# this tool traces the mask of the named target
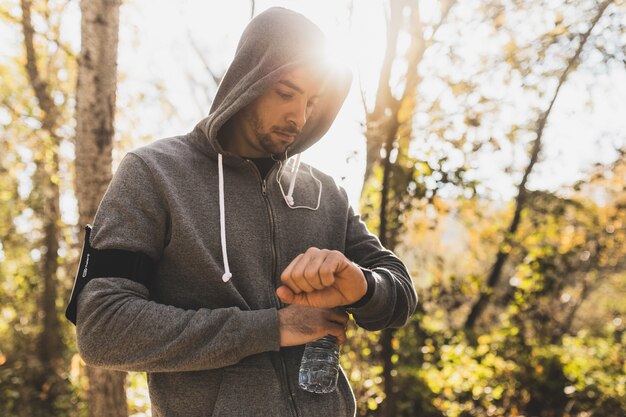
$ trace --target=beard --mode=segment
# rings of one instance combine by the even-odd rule
[[[263,134],[257,135],[257,139],[259,143],[263,150],[273,155],[278,155],[284,153],[287,149],[289,145],[285,143],[281,142],[277,142],[273,140],[270,133]]]
[[[271,133],[277,130],[286,133],[297,135],[301,132],[298,129],[292,126],[274,126],[267,132],[263,131],[263,127],[259,117],[255,112],[251,118],[252,127],[258,143],[263,150],[271,155],[279,155],[285,153],[291,144],[289,144],[272,138]]]

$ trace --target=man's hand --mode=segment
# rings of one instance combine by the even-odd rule
[[[297,256],[281,274],[281,279],[284,284],[277,289],[276,293],[281,300],[288,304],[298,304],[306,306],[322,308],[332,308],[352,304],[364,296],[367,291],[367,283],[364,275],[360,268],[338,251],[313,248],[309,248],[306,252]]]
[[[278,314],[280,333],[280,347],[301,345],[328,335],[336,336],[339,344],[343,344],[346,339],[345,331],[349,317],[347,313],[337,309],[323,309],[313,308],[295,305],[291,305],[279,310]]]

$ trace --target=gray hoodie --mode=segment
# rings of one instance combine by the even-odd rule
[[[324,69],[328,75],[324,95],[294,144],[263,180],[253,162],[226,152],[216,139],[220,126],[296,64],[322,62],[317,46],[325,42],[319,29],[303,16],[282,8],[272,8],[253,19],[242,36],[235,57],[218,90],[209,115],[186,134],[159,140],[127,153],[116,172],[95,216],[90,243],[95,249],[120,249],[145,253],[158,264],[148,287],[120,277],[95,278],[89,281],[78,297],[77,334],[78,350],[87,364],[112,369],[147,372],[153,416],[294,416],[354,416],[356,402],[345,375],[341,371],[336,392],[329,394],[312,394],[298,388],[298,369],[304,346],[280,348],[277,310],[284,306],[275,294],[282,272],[294,257],[311,247],[339,250],[361,267],[373,271],[371,298],[351,312],[358,325],[371,331],[404,325],[414,311],[417,299],[412,281],[401,261],[391,252],[384,249],[350,207],[346,193],[328,176],[305,164],[286,166],[287,157],[311,146],[329,129],[347,93],[351,77],[347,72]],[[318,209],[292,208],[285,202],[284,192],[291,188],[295,205]]]

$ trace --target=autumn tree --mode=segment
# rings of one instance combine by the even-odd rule
[[[426,189],[419,179],[422,175],[421,168],[425,166],[408,153],[408,148],[413,138],[413,119],[418,98],[417,92],[421,79],[417,69],[426,51],[433,44],[437,31],[445,21],[454,1],[443,1],[438,3],[440,14],[434,21],[427,21],[422,17],[419,2],[410,0],[390,0],[387,18],[387,43],[381,68],[375,102],[372,109],[368,109],[364,98],[366,117],[366,162],[362,203],[362,212],[366,220],[377,232],[382,244],[393,251],[400,238],[403,220],[402,213],[426,196]],[[380,356],[382,363],[382,379],[384,386],[384,397],[382,416],[396,416],[396,402],[393,382],[394,354],[394,329],[384,329],[380,336]],[[409,45],[406,51],[399,51],[398,39],[403,31],[410,37]],[[392,68],[399,65],[404,66],[400,80],[393,76]],[[375,408],[377,403],[369,404]]]
[[[82,227],[92,222],[101,199],[112,177],[112,157],[117,80],[117,56],[120,0],[100,0],[98,1],[81,1],[81,49],[78,68],[78,74],[76,115],[77,123],[75,144],[76,148],[76,191],[79,213],[79,223]],[[90,415],[94,417],[116,417],[129,415],[126,403],[125,380],[125,372],[107,370],[88,366],[87,371],[89,382],[89,403]]]
[[[588,25],[587,30],[579,35],[578,44],[571,57],[566,58],[566,65],[558,77],[557,84],[547,107],[540,115],[536,122],[534,132],[535,138],[530,149],[529,161],[518,188],[518,192],[515,203],[515,210],[501,247],[496,255],[496,259],[489,273],[485,288],[481,291],[475,303],[473,304],[465,324],[466,328],[472,329],[485,309],[494,288],[499,282],[504,264],[508,256],[508,249],[511,245],[510,240],[515,236],[520,220],[521,213],[526,204],[527,188],[527,182],[539,157],[542,147],[543,133],[556,100],[563,85],[567,80],[570,73],[578,64],[581,54],[598,22],[612,1],[608,0],[600,4]],[[550,40],[556,42],[556,37]]]
[[[68,376],[70,354],[64,336],[66,329],[57,306],[67,295],[69,266],[62,255],[71,250],[71,236],[67,231],[61,211],[61,197],[68,187],[67,158],[62,155],[61,147],[68,144],[69,131],[65,129],[71,116],[73,65],[75,58],[70,47],[61,39],[61,19],[65,5],[61,2],[36,2],[25,0],[18,3],[8,2],[0,5],[0,17],[21,47],[0,69],[2,73],[0,113],[2,117],[2,182],[8,186],[2,189],[2,279],[5,285],[2,297],[10,297],[3,304],[3,315],[8,318],[3,337],[10,335],[1,355],[5,362],[1,403],[4,411],[14,415],[42,416],[70,414],[76,401]]]
[[[410,256],[413,249],[402,244],[402,232],[413,227],[411,211],[422,210],[429,214],[429,224],[432,228],[450,204],[445,199],[482,197],[485,187],[475,180],[473,161],[480,155],[508,146],[528,146],[529,163],[521,172],[522,181],[512,221],[518,224],[529,191],[525,187],[534,166],[540,159],[541,142],[545,127],[561,86],[585,57],[584,48],[588,40],[596,46],[601,37],[591,35],[610,3],[585,3],[584,9],[564,1],[562,7],[578,11],[565,18],[556,12],[554,26],[543,27],[537,18],[546,7],[543,3],[522,6],[516,2],[459,3],[441,2],[436,13],[430,12],[429,18],[420,19],[421,8],[412,2],[391,2],[389,8],[388,42],[374,108],[367,113],[366,135],[367,143],[366,180],[363,193],[362,212],[387,246]],[[398,373],[404,357],[401,352],[406,345],[415,358],[425,357],[412,350],[411,346],[420,346],[428,332],[420,331],[420,321],[429,319],[421,309],[412,328],[395,337],[389,329],[380,338],[385,398],[382,415],[395,415],[401,401],[394,401],[394,395],[400,391],[394,388],[392,375]],[[494,278],[488,278],[484,286],[478,274],[468,277],[467,283],[459,276],[459,284],[477,292],[478,296],[472,300],[470,291],[463,292],[465,299],[452,301],[459,317],[466,316],[472,328],[493,290]],[[502,90],[527,97],[530,106],[516,118],[507,118],[506,110],[516,105],[506,96],[493,96],[493,83],[505,74]],[[490,56],[473,47],[480,59],[463,52],[471,46],[464,40],[464,33],[490,33],[492,38],[485,38],[485,46],[499,47],[500,52]],[[425,404],[422,409],[412,409],[411,413],[426,413],[433,398],[427,391],[418,389],[412,404]],[[396,37],[404,31],[411,36],[404,57],[399,54]],[[503,241],[504,252],[511,244],[505,244],[517,228],[511,226],[503,239],[494,232],[494,239]],[[499,276],[506,255],[503,251],[491,272],[492,276]],[[519,22],[533,22],[537,19],[531,33],[520,34]],[[603,50],[615,51],[616,44],[607,45],[606,39],[611,39],[619,45],[619,37],[603,36]],[[413,386],[424,387],[424,381],[411,378]],[[438,95],[431,94],[433,84],[440,86]],[[504,174],[511,174],[520,169],[512,165]],[[624,28],[617,25],[612,28],[618,33]],[[554,89],[546,88],[552,82]],[[405,338],[410,333],[413,340]]]

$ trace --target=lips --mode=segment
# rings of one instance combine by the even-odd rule
[[[289,143],[293,142],[295,139],[296,135],[292,133],[283,132],[283,131],[276,130],[275,132],[281,141]]]

